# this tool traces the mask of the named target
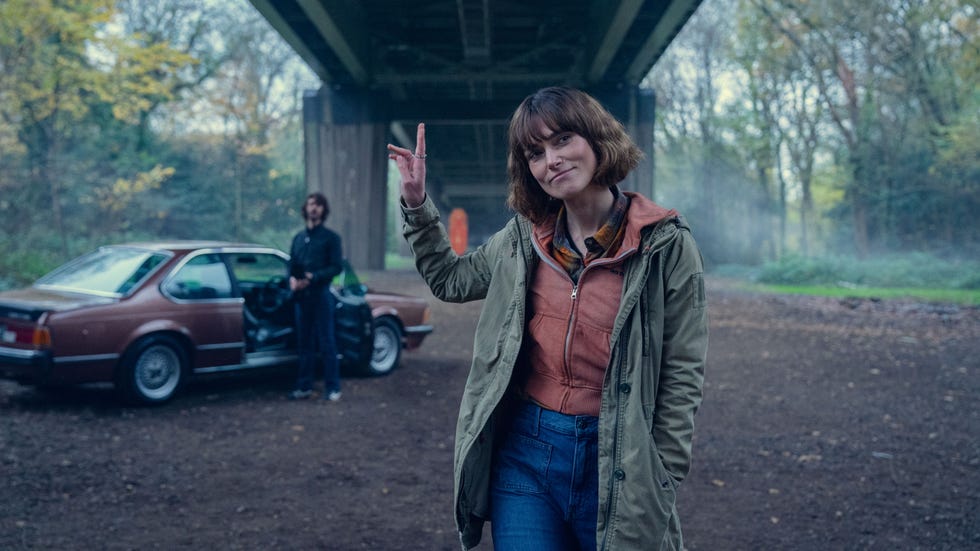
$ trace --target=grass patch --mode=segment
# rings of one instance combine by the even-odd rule
[[[879,256],[861,260],[846,256],[806,257],[792,255],[758,266],[720,265],[713,267],[712,274],[740,282],[739,288],[761,292],[836,297],[891,299],[906,299],[967,305],[980,305],[980,261],[972,259],[946,259],[923,253],[905,253]]]
[[[953,260],[939,258],[923,253],[886,255],[860,260],[847,256],[825,257],[805,257],[789,255],[777,261],[769,262],[759,268],[754,278],[757,282],[775,285],[810,285],[850,287],[918,289],[953,289],[980,290],[980,261],[963,259]]]
[[[859,287],[827,285],[795,285],[767,284],[746,282],[739,287],[749,290],[760,292],[846,298],[909,299],[930,302],[936,302],[975,306],[980,305],[980,290],[897,287]]]
[[[414,258],[407,256],[403,256],[393,253],[386,253],[385,258],[385,270],[416,270]]]

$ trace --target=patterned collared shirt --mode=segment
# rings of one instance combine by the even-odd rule
[[[551,254],[567,272],[573,281],[577,284],[579,276],[586,265],[598,258],[608,255],[615,254],[622,242],[626,226],[624,222],[630,203],[629,198],[619,190],[618,186],[613,186],[611,190],[615,197],[614,204],[606,220],[593,236],[587,237],[585,241],[587,251],[584,258],[573,243],[568,233],[564,205],[559,211],[556,221]]]

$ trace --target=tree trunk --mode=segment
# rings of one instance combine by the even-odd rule
[[[870,252],[870,247],[868,230],[867,213],[867,206],[865,200],[860,197],[854,197],[852,202],[854,231],[854,243],[857,254],[860,259],[866,259]]]
[[[61,253],[64,257],[69,255],[68,242],[61,203],[61,187],[60,182],[61,176],[58,168],[59,160],[59,148],[60,140],[56,130],[58,114],[54,113],[46,120],[38,123],[37,133],[39,138],[34,144],[38,149],[32,157],[38,165],[33,173],[37,175],[39,185],[47,187],[48,191],[48,200],[51,211],[50,226],[61,240]]]

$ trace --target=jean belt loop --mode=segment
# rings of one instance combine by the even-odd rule
[[[530,431],[531,429],[531,436],[537,437],[540,431],[542,407],[533,401],[529,402],[532,414]]]

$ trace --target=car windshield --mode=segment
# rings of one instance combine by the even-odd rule
[[[151,273],[153,269],[165,261],[169,255],[165,253],[136,248],[120,247],[104,247],[73,260],[39,279],[35,285],[41,287],[108,296],[118,296],[125,295]]]

